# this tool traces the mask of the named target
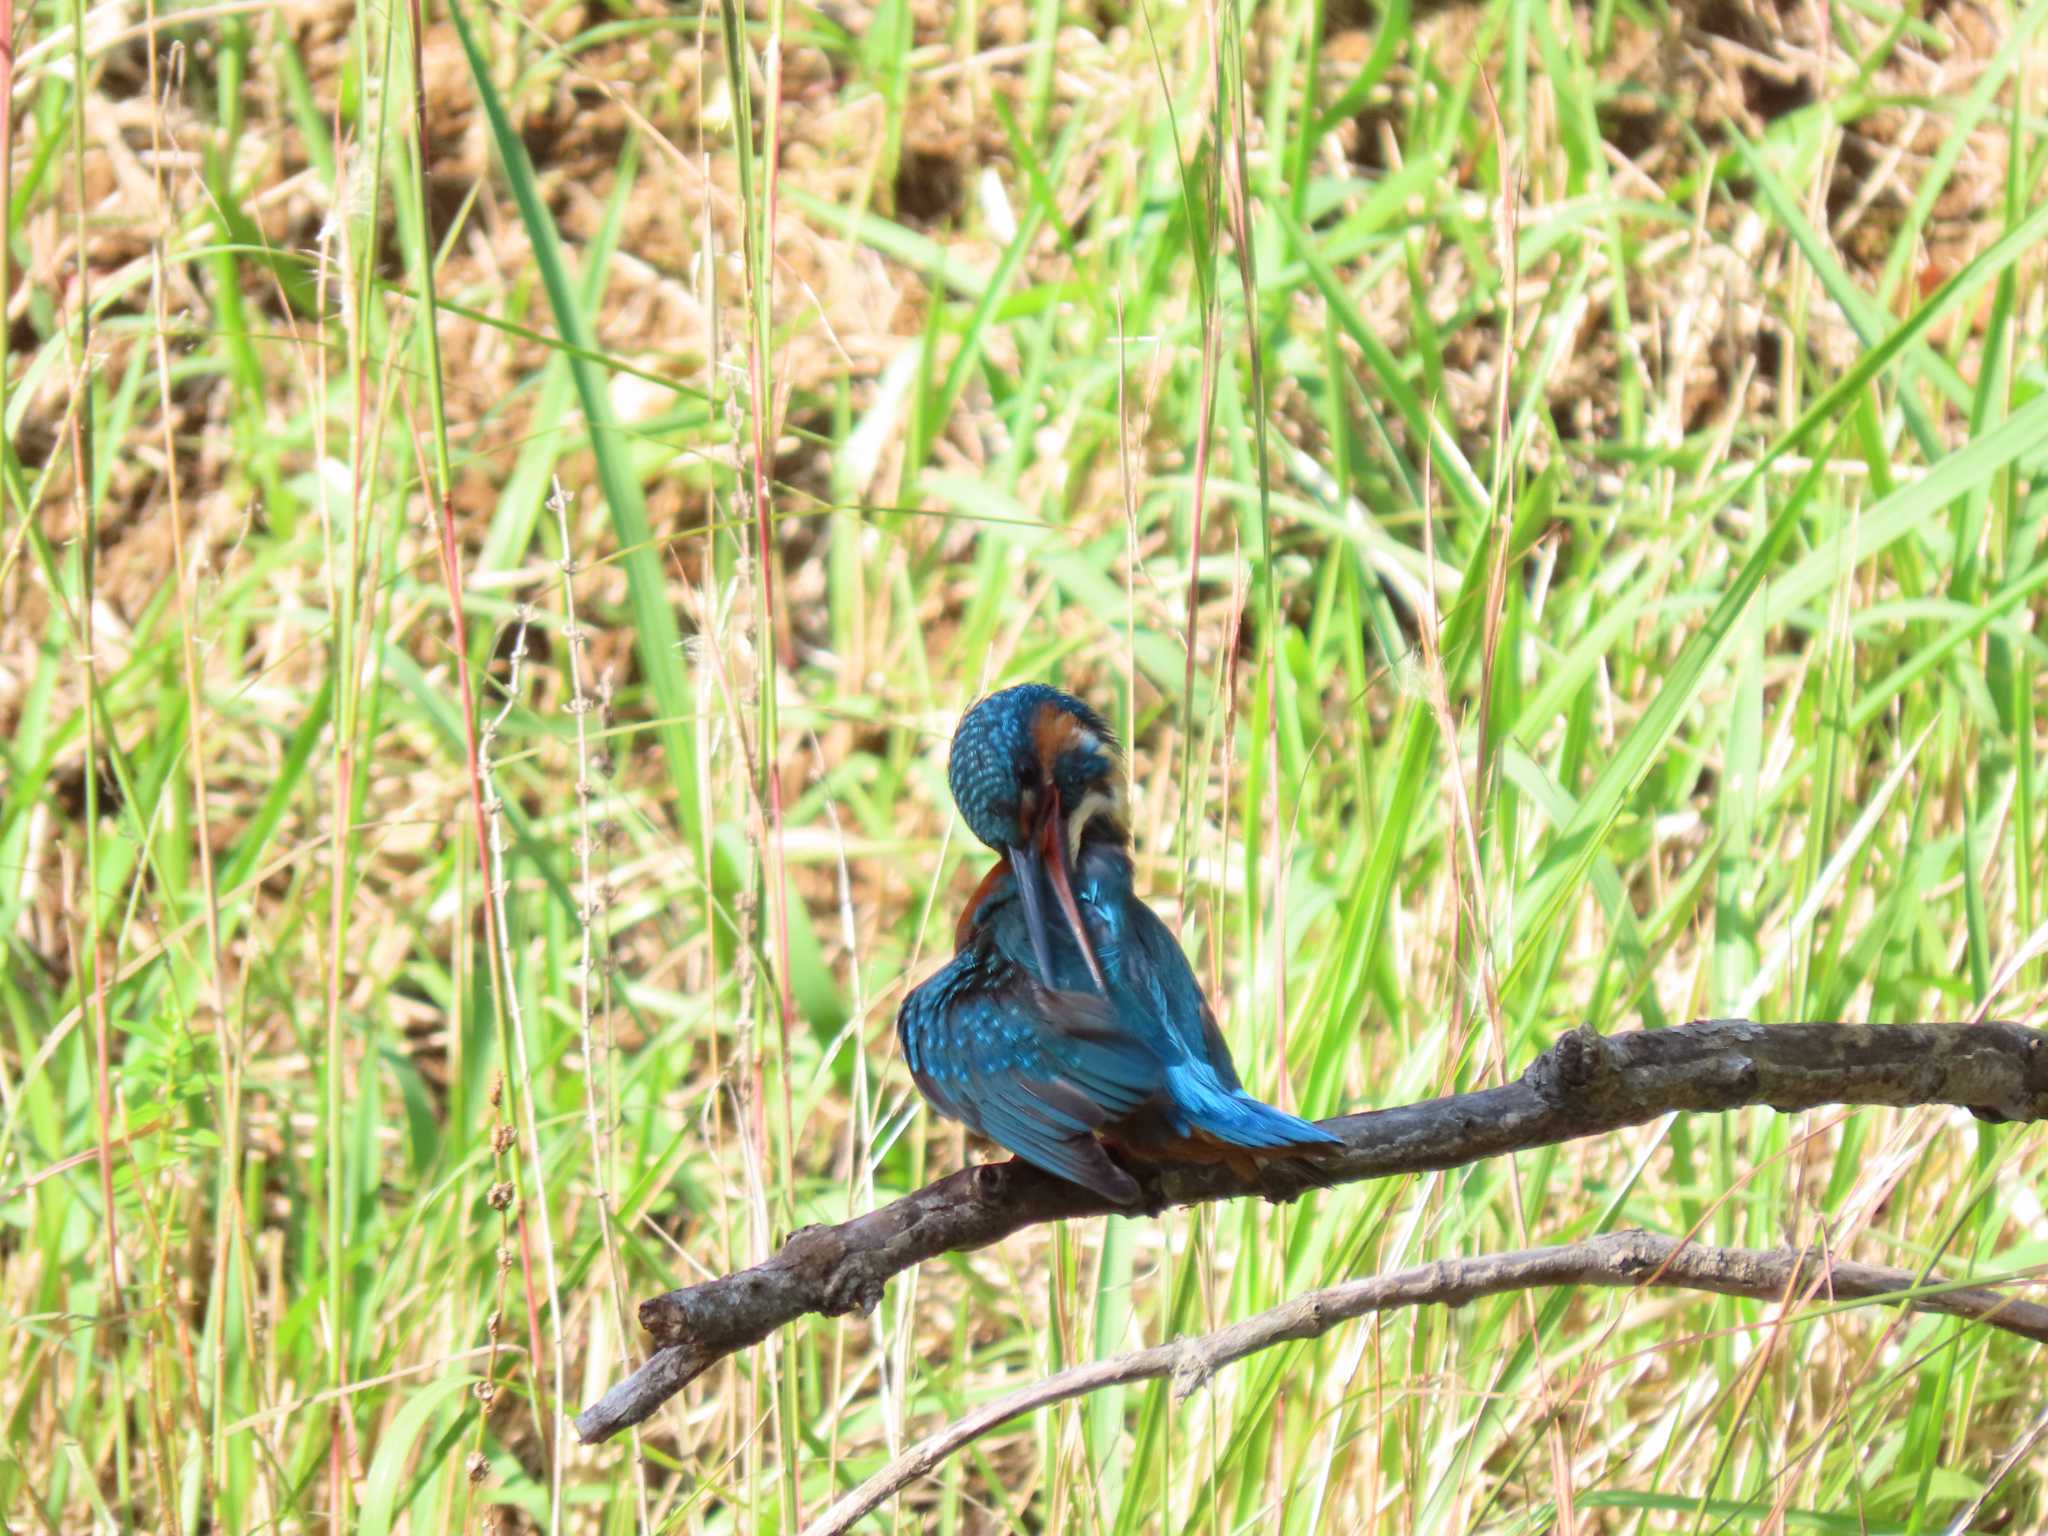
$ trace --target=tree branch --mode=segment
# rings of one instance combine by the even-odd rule
[[[1148,1211],[1251,1195],[1289,1201],[1310,1188],[1449,1167],[1604,1133],[1680,1111],[1721,1112],[1761,1104],[1788,1112],[1825,1104],[1962,1106],[1991,1121],[2048,1119],[2048,1034],[2011,1024],[1774,1025],[1719,1020],[1605,1038],[1583,1028],[1563,1036],[1509,1085],[1322,1121],[1344,1144],[1323,1154],[1266,1163],[1250,1178],[1221,1163],[1140,1170]],[[967,1168],[851,1222],[800,1229],[774,1256],[752,1268],[645,1300],[638,1317],[658,1346],[642,1366],[579,1416],[575,1426],[584,1443],[596,1442],[646,1418],[709,1366],[806,1314],[868,1313],[879,1303],[887,1279],[936,1255],[986,1246],[1034,1223],[1127,1212],[1082,1188],[1015,1161]]]
[[[1369,1313],[1426,1305],[1458,1306],[1501,1292],[1565,1285],[1685,1288],[1780,1302],[1811,1291],[1833,1299],[1877,1299],[1969,1319],[2048,1344],[2048,1308],[1980,1286],[1928,1292],[1925,1281],[1907,1270],[1835,1260],[1818,1248],[1759,1250],[1691,1246],[1673,1239],[1632,1229],[1560,1246],[1435,1263],[1310,1292],[1212,1333],[1069,1368],[992,1401],[928,1436],[843,1497],[805,1528],[803,1536],[838,1536],[890,1497],[929,1473],[961,1447],[1025,1413],[1109,1387],[1172,1376],[1176,1396],[1185,1396],[1229,1364],[1277,1344],[1313,1338]]]

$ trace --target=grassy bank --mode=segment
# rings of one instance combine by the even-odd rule
[[[1627,1227],[2037,1285],[2048,1250],[2041,1132],[1927,1109],[1679,1119],[1561,1150],[1311,1197],[1034,1232],[898,1281],[873,1317],[810,1322],[711,1372],[630,1442],[579,1448],[565,1420],[631,1366],[638,1297],[752,1262],[799,1224],[844,1218],[982,1155],[916,1099],[891,1024],[987,863],[950,811],[943,748],[960,709],[997,682],[1048,677],[1088,696],[1131,740],[1141,886],[1182,935],[1255,1092],[1318,1116],[1500,1081],[1573,1024],[1614,1031],[1711,1015],[1880,1021],[2041,1015],[2048,825],[2042,802],[2044,7],[1477,5],[1066,5],[441,8],[17,5],[11,82],[0,546],[0,1404],[0,1514],[17,1530],[790,1531],[922,1433],[1061,1365],[1215,1327],[1337,1278]],[[2039,1526],[2041,1367],[2023,1340],[1890,1308],[1622,1292],[1526,1295],[1379,1319],[1255,1357],[1183,1402],[1163,1382],[1095,1394],[983,1439],[867,1526],[898,1531],[1911,1532]]]

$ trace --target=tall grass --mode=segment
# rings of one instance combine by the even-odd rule
[[[795,1225],[844,1218],[984,1154],[916,1100],[889,1026],[984,866],[944,793],[943,745],[960,708],[1000,681],[1051,677],[1089,696],[1131,739],[1141,885],[1182,936],[1255,1090],[1314,1115],[1499,1081],[1572,1024],[1612,1031],[1734,1011],[1765,1019],[2037,1018],[2043,1007],[2042,657],[2044,5],[1673,11],[1633,4],[917,5],[631,10],[182,6],[137,12],[57,0],[2,10],[8,328],[0,336],[0,1216],[0,1516],[17,1529],[790,1531],[934,1424],[1060,1365],[1219,1325],[1339,1277],[1630,1225],[2035,1285],[2048,1256],[2041,1133],[1925,1110],[1676,1119],[1597,1143],[1312,1197],[1038,1231],[903,1278],[872,1317],[811,1321],[710,1372],[630,1442],[580,1448],[566,1419],[632,1365],[637,1297],[760,1259]],[[1255,1357],[1184,1402],[1163,1383],[1105,1391],[985,1438],[868,1524],[875,1530],[1938,1532],[1981,1498],[1978,1530],[2042,1523],[2040,1363],[2018,1339],[1880,1309],[1602,1292],[1387,1317]]]

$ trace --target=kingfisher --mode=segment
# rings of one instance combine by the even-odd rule
[[[1247,1094],[1188,960],[1164,922],[1136,895],[1121,750],[1108,723],[1081,700],[1044,684],[1022,684],[982,698],[961,719],[951,745],[947,780],[969,830],[999,857],[958,919],[954,958],[904,998],[896,1023],[913,1079],[931,1106],[1036,1166],[1127,1207],[1141,1201],[1140,1185],[1117,1156],[1132,1164],[1227,1161],[1239,1166],[1338,1144],[1333,1134]]]

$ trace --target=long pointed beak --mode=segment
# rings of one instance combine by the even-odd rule
[[[1027,929],[1043,980],[1051,986],[1053,972],[1050,937],[1040,883],[1048,884],[1099,990],[1106,996],[1109,989],[1072,890],[1064,814],[1055,791],[1037,834],[1030,842],[1008,849],[1024,906]]]

